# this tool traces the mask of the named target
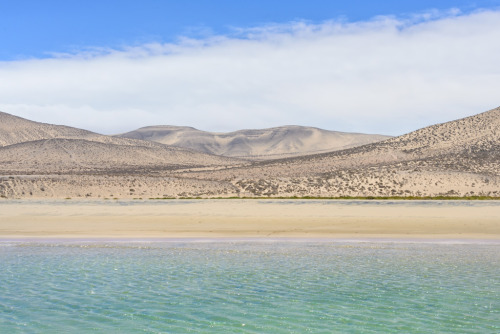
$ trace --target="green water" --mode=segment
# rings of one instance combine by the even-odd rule
[[[500,244],[390,243],[311,241],[264,242],[260,241],[208,242],[193,241],[161,242],[5,242],[0,242],[0,333],[114,333],[333,333],[500,333]]]

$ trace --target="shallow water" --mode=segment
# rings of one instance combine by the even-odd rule
[[[492,333],[500,331],[500,244],[471,244],[305,241],[247,241],[95,242],[5,242],[0,242],[0,333],[106,332],[145,333],[183,333],[187,332],[214,333],[227,332],[260,333],[352,332],[369,333],[407,332]]]

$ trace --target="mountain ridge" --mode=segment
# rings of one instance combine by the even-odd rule
[[[118,138],[99,134],[91,131],[63,125],[58,125],[33,121],[17,116],[0,111],[0,147],[32,141],[60,138],[69,139],[80,139],[104,143],[116,144],[119,145],[146,146],[150,147],[154,146],[158,146],[157,143],[145,141],[141,142],[125,138]]]
[[[192,149],[206,153],[218,155],[256,160],[265,160],[338,150],[361,145],[390,138],[390,136],[343,132],[326,130],[314,127],[291,125],[260,129],[247,129],[228,132],[208,132],[185,126],[157,125],[153,126],[143,127],[133,131],[117,135],[122,138],[148,140],[174,146]]]
[[[481,196],[500,197],[500,107],[476,115],[419,129],[398,137],[343,150],[261,161],[248,161],[213,155],[142,140],[120,138],[89,140],[95,136],[84,133],[87,139],[75,138],[83,134],[67,138],[53,138],[19,143],[0,147],[0,196],[11,198],[78,197],[104,198],[167,197],[305,197],[419,197],[432,196],[459,197]],[[108,140],[115,142],[98,142]]]

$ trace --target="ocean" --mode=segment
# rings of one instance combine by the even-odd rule
[[[382,241],[307,240],[303,239],[277,240],[193,240],[136,241],[62,240],[49,241],[0,241],[0,333],[304,333],[500,333],[500,243]]]

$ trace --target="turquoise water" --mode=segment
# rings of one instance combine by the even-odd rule
[[[133,333],[332,333],[437,333],[500,333],[500,244],[468,244],[301,241],[274,242],[248,241],[202,242],[196,241],[148,242],[4,242],[0,243],[0,333],[70,333],[74,332]]]

